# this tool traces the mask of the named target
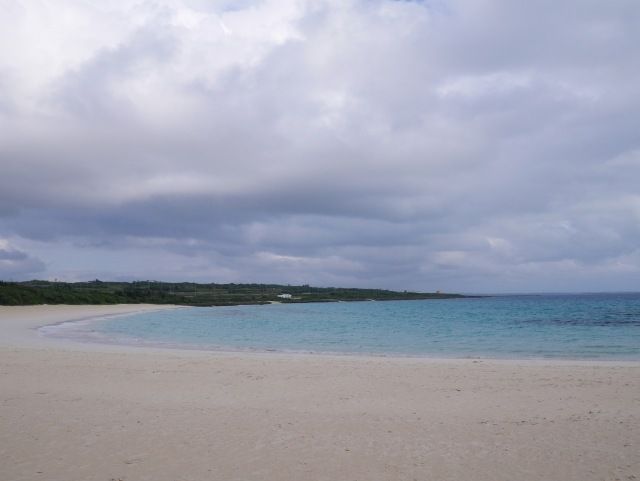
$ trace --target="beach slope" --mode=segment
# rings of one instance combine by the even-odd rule
[[[438,360],[198,352],[84,344],[40,337],[34,328],[47,323],[157,308],[159,306],[48,306],[0,308],[0,479],[9,481],[126,480],[180,481],[219,480],[466,480],[628,480],[640,478],[640,367],[639,363]]]

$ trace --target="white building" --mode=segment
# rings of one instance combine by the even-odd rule
[[[277,295],[278,298],[289,299],[293,298],[292,297],[292,295],[287,293],[285,293]]]

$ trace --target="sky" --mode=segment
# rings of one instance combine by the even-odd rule
[[[457,292],[566,292],[640,290],[640,5],[637,0],[436,0],[414,1],[370,0],[0,0],[0,280],[147,280],[215,282],[263,282]]]

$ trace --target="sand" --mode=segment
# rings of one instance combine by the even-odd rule
[[[179,481],[206,480],[458,480],[516,481],[539,480],[640,480],[640,363],[441,360],[197,352],[86,344],[39,337],[33,327],[64,320],[143,309],[155,309],[159,306],[118,306],[100,307],[41,306],[0,309],[0,481],[39,480],[128,480]]]

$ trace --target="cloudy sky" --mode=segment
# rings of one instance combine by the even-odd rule
[[[139,279],[293,283],[467,292],[578,291],[639,290],[640,279],[640,4],[637,0],[436,0],[414,1],[370,0],[0,0],[0,279]]]

